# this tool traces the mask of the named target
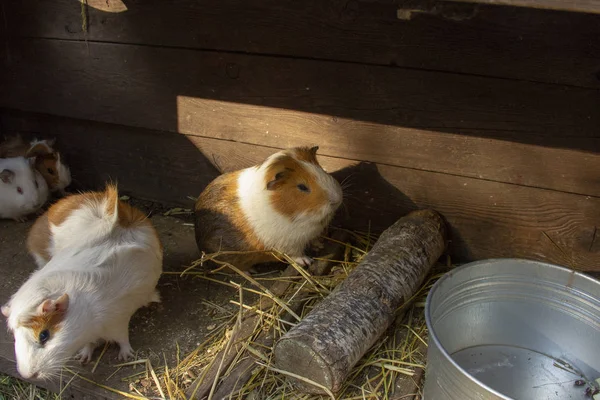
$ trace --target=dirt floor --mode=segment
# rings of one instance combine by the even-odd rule
[[[187,276],[182,277],[176,275],[163,275],[158,286],[163,302],[140,310],[134,315],[130,325],[130,340],[138,359],[150,359],[154,368],[164,365],[165,361],[172,367],[176,362],[177,344],[183,357],[195,348],[215,324],[212,317],[218,307],[235,308],[228,302],[237,292],[222,285]],[[0,299],[0,304],[4,304],[36,267],[26,250],[25,245],[26,235],[33,221],[22,223],[0,219]],[[194,239],[194,229],[189,218],[164,216],[164,209],[154,204],[137,202],[138,206],[151,214],[151,219],[159,233],[164,246],[164,271],[181,271],[199,256]],[[102,350],[102,346],[97,349],[92,363],[76,368],[81,375],[97,383],[128,392],[129,384],[122,379],[144,370],[142,366],[121,368],[115,375],[118,350],[117,346],[110,346],[101,359],[95,372],[91,371]],[[87,399],[110,399],[122,397],[76,377],[68,386],[62,398]],[[17,376],[14,360],[13,338],[4,328],[0,328],[0,372]],[[61,382],[35,383],[55,391],[60,391],[72,377],[64,376]]]

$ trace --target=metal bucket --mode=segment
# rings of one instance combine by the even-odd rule
[[[600,282],[582,274],[561,267],[539,262],[515,259],[499,259],[472,263],[455,269],[440,279],[428,295],[425,311],[429,340],[424,396],[424,400],[516,399],[520,400],[549,399],[586,399],[586,390],[593,392],[596,378],[600,378]]]

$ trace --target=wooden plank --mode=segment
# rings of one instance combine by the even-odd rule
[[[201,151],[184,135],[82,121],[53,118],[40,115],[8,114],[4,113],[2,124],[6,134],[20,133],[25,137],[57,137],[57,147],[63,154],[64,160],[71,169],[74,182],[68,190],[91,189],[101,189],[106,181],[117,181],[122,194],[138,194],[147,199],[191,207],[194,203],[187,196],[197,196],[210,181],[218,176],[219,172]]]
[[[492,5],[499,5],[545,9],[579,12],[600,14],[600,0],[530,0],[450,0],[460,2],[478,3]]]
[[[247,2],[229,0],[125,1],[126,12],[120,0],[88,0],[87,35],[82,30],[81,5],[74,0],[13,0],[5,2],[7,31],[12,37],[22,36],[180,47],[334,60],[455,72],[600,88],[600,40],[600,16],[594,15],[561,13],[521,8],[501,7],[421,0],[309,0],[300,2],[292,0],[262,0]],[[571,1],[551,0],[566,5]]]
[[[380,232],[407,212],[419,208],[434,208],[442,213],[451,226],[450,255],[456,260],[470,260],[497,257],[521,257],[542,260],[587,270],[600,270],[600,240],[595,232],[600,224],[600,199],[591,197],[392,166],[364,163],[332,157],[321,157],[322,164],[340,180],[347,179],[348,187],[345,194],[345,204],[335,221],[336,225],[356,230]],[[68,146],[68,156],[75,158],[80,151],[82,155],[72,167],[77,174],[99,186],[106,170],[111,172],[111,176],[119,180],[123,189],[137,196],[170,203],[190,205],[187,195],[198,195],[203,188],[204,170],[195,163],[214,160],[223,171],[234,170],[260,162],[278,149],[217,139],[179,135],[155,134],[124,127],[29,114],[4,112],[3,125],[6,133],[25,130],[58,135],[60,145]],[[129,150],[120,140],[132,135],[136,142],[144,142],[144,152]],[[144,181],[138,184],[136,177]]]
[[[322,154],[346,158],[576,193],[600,196],[600,113],[600,91],[476,77],[358,65],[231,54],[90,43],[89,50],[84,43],[40,40],[22,40],[15,48],[8,70],[0,76],[0,83],[6,89],[0,92],[0,104],[7,107],[92,120],[250,143],[279,148],[310,143],[320,144]]]

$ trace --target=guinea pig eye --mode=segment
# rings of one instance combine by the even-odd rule
[[[47,168],[47,172],[51,175],[54,175],[55,173],[55,171],[51,168]]]
[[[310,192],[309,188],[305,185],[304,184],[301,184],[297,185],[298,189],[304,192]]]
[[[19,194],[23,194],[23,189],[21,187],[17,187],[17,191]]]
[[[39,185],[37,181],[35,181],[35,187],[38,188],[39,188]]]
[[[44,344],[49,340],[50,336],[50,332],[48,330],[44,330],[40,332],[39,335],[38,340],[39,338],[39,343],[43,345]]]

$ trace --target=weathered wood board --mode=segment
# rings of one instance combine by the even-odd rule
[[[600,52],[600,19],[598,15],[575,14],[511,7],[503,7],[424,0],[311,0],[299,2],[292,0],[262,0],[247,2],[232,0],[125,1],[117,0],[88,0],[87,35],[82,30],[81,4],[73,0],[10,0],[5,2],[7,32],[13,37],[20,36],[178,47],[245,53],[332,60],[453,72],[599,88]],[[597,6],[598,0],[541,0],[570,7],[574,4]],[[403,13],[411,16],[410,20],[398,19]],[[534,0],[503,0],[507,2],[529,2]]]
[[[434,208],[443,214],[451,226],[449,253],[455,260],[469,260],[496,257],[521,257],[543,260],[586,270],[600,270],[600,238],[596,231],[600,223],[600,198],[555,191],[388,165],[376,165],[336,157],[320,156],[321,163],[340,180],[348,179],[345,203],[334,223],[354,230],[380,232],[407,212],[419,208]],[[32,132],[42,135],[56,135],[70,158],[75,177],[82,173],[82,181],[101,186],[105,178],[118,179],[123,191],[166,203],[192,205],[187,196],[197,196],[207,183],[207,176],[216,176],[216,170],[209,164],[216,163],[221,171],[230,171],[259,163],[279,148],[208,138],[153,132],[112,125],[25,113],[3,111],[2,123],[5,133]],[[139,143],[143,142],[143,148],[120,141],[130,136]]]
[[[322,154],[349,159],[370,161],[384,164],[589,195],[600,196],[600,136],[600,91],[570,87],[432,72],[328,62],[123,45],[73,42],[34,39],[15,41],[8,67],[0,77],[0,105],[6,107],[241,142],[278,148],[310,143],[321,145]]]

